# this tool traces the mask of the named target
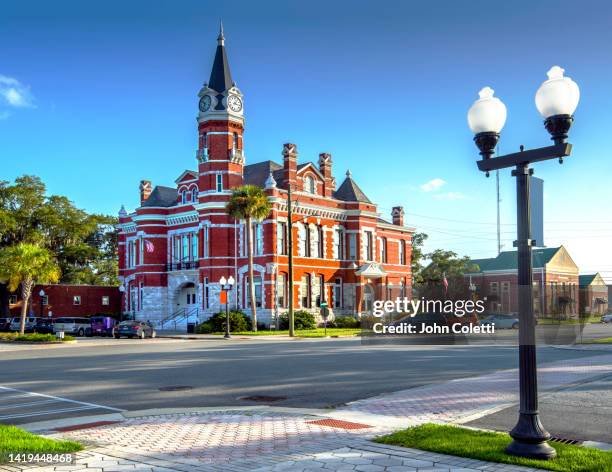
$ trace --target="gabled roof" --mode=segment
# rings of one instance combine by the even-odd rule
[[[595,273],[593,274],[585,274],[579,275],[579,286],[582,287],[586,287],[592,284],[597,280],[600,284],[605,285],[605,282],[599,273]]]
[[[297,166],[297,170],[296,174],[300,173],[304,170],[309,167],[311,167],[312,171],[319,176],[321,180],[325,180],[319,169],[312,162],[308,162],[306,163],[300,164]]]
[[[517,251],[503,251],[496,258],[480,259],[474,259],[470,261],[472,264],[476,264],[480,267],[480,272],[495,271],[509,271],[518,269],[518,264]],[[558,247],[556,248],[537,248],[532,250],[533,260],[533,268],[543,268],[556,254],[562,247]]]
[[[256,185],[261,187],[265,187],[265,182],[271,171],[274,178],[278,183],[282,178],[283,166],[270,160],[265,161],[244,166],[243,172],[244,184]]]
[[[352,178],[350,171],[347,171],[347,176],[344,181],[341,185],[334,193],[334,198],[345,201],[349,202],[353,202],[372,203]]]
[[[223,27],[221,24],[219,35],[217,39],[218,43],[208,85],[212,89],[219,93],[222,93],[232,87],[234,83],[232,79],[224,43],[224,39]]]
[[[579,275],[579,286],[582,287],[590,285],[594,280],[596,278],[597,274],[582,274],[584,275]]]
[[[185,180],[189,180],[193,180],[198,178],[198,174],[194,171],[190,170],[185,170],[175,181],[177,184]],[[187,176],[191,177],[187,179],[186,178]]]
[[[177,189],[163,186],[156,186],[152,192],[149,197],[142,205],[142,207],[170,207],[176,205],[178,196]]]

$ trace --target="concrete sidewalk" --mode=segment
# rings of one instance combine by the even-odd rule
[[[78,440],[90,446],[87,452],[78,454],[77,466],[72,467],[58,466],[56,470],[80,470],[107,472],[123,470],[196,471],[259,471],[282,470],[292,471],[323,470],[387,471],[392,472],[413,471],[518,471],[527,469],[374,444],[369,441],[372,437],[410,426],[427,422],[462,423],[517,403],[517,370],[505,370],[486,375],[420,387],[358,401],[336,410],[317,410],[267,407],[194,409],[187,411],[158,411],[126,412],[112,415],[116,423],[57,433],[49,430],[62,425],[44,424],[30,424],[28,430],[45,431],[55,437]],[[540,367],[540,385],[542,391],[549,391],[585,381],[612,372],[612,354],[547,364]],[[4,470],[21,471],[28,467],[4,466]],[[110,417],[99,417],[92,419],[78,419],[76,423],[84,423]]]

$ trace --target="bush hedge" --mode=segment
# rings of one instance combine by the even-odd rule
[[[201,334],[205,334],[217,332],[225,332],[226,316],[226,312],[220,312],[215,314],[210,318],[196,327],[196,333]],[[230,311],[230,331],[235,332],[247,331],[251,329],[251,319],[245,314],[239,311]]]
[[[294,329],[314,329],[317,327],[314,315],[304,310],[294,311]],[[288,314],[280,315],[279,326],[281,330],[285,330],[289,329],[289,325]]]
[[[360,328],[361,326],[360,321],[350,316],[337,316],[334,321],[334,326],[338,328]]]
[[[36,333],[20,335],[17,333],[0,333],[0,341],[16,342],[37,343],[63,342],[75,340],[70,336],[65,336],[62,340],[58,340],[55,335],[51,334],[38,334]]]

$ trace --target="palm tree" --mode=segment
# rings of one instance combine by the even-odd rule
[[[227,213],[236,219],[245,220],[246,224],[247,248],[248,252],[250,301],[252,317],[252,330],[257,332],[257,319],[255,299],[255,286],[254,282],[253,259],[252,225],[253,221],[260,221],[268,215],[271,210],[271,206],[265,193],[262,188],[254,185],[244,185],[234,189],[226,208]]]
[[[53,255],[46,249],[36,245],[23,242],[0,250],[0,281],[7,283],[10,291],[15,291],[21,284],[22,300],[20,327],[20,334],[24,334],[28,303],[34,283],[49,283],[58,282],[60,275],[60,269]]]

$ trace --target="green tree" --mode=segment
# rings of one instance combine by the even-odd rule
[[[424,282],[430,282],[441,283],[444,277],[448,278],[462,278],[465,273],[477,271],[477,266],[471,263],[470,259],[466,256],[459,258],[456,252],[438,249],[424,256],[431,261],[429,265],[423,269],[421,274]]]
[[[60,268],[49,250],[30,243],[20,243],[16,245],[0,249],[0,279],[8,285],[9,290],[14,291],[21,285],[22,302],[20,326],[20,335],[24,333],[28,304],[34,283],[56,283],[60,277]]]
[[[415,233],[412,238],[411,266],[411,271],[413,278],[413,284],[421,284],[423,281],[421,273],[423,269],[422,261],[424,256],[423,251],[423,246],[426,239],[428,239],[428,235],[424,233]]]
[[[266,217],[271,211],[271,205],[263,189],[254,185],[245,185],[234,189],[226,208],[227,213],[236,219],[245,220],[249,270],[249,292],[252,317],[251,316],[253,331],[257,331],[257,318],[255,298],[255,292],[253,263],[253,236],[252,229],[254,221],[260,221]]]
[[[74,283],[117,284],[117,241],[115,228],[116,218],[104,215],[90,214],[78,208],[66,197],[54,195],[47,196],[45,184],[36,176],[23,175],[13,182],[0,181],[0,249],[18,244],[22,242],[35,244],[50,250],[57,260],[62,274],[61,282]],[[0,284],[0,315],[8,314],[8,293],[6,284]]]

